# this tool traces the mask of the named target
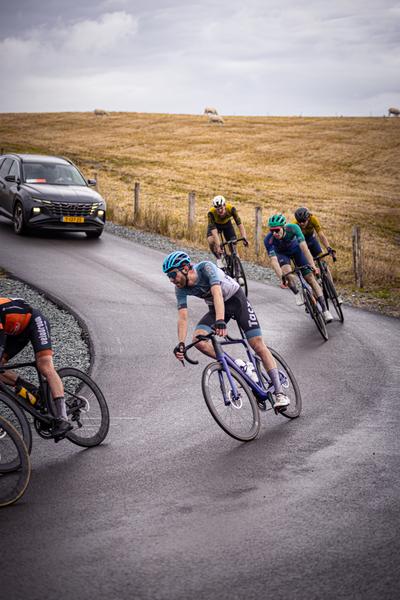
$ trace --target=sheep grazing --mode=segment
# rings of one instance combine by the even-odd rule
[[[400,110],[396,108],[390,108],[388,112],[388,116],[392,115],[397,117],[400,116]]]
[[[204,113],[205,114],[218,115],[216,108],[206,107]]]
[[[212,125],[213,122],[218,123],[218,125],[222,125],[225,126],[225,123],[222,117],[217,115],[211,115],[209,118],[209,125]]]
[[[110,114],[106,111],[102,109],[95,109],[93,112],[93,116],[92,118],[99,116],[103,116],[102,117],[106,116],[110,117]]]

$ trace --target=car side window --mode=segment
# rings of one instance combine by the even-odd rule
[[[14,175],[17,180],[19,177],[19,169],[18,162],[14,160],[13,159],[11,167],[9,171],[8,175]]]
[[[12,159],[8,158],[6,158],[2,164],[1,167],[0,171],[3,176],[4,176],[9,173],[8,172],[8,171],[11,165]]]

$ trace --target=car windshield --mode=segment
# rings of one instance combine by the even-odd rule
[[[35,183],[57,185],[74,185],[85,186],[87,185],[85,180],[77,169],[72,165],[41,162],[33,163],[23,163],[24,179],[26,183]]]

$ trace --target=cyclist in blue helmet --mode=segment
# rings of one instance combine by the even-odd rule
[[[199,335],[205,335],[215,330],[218,336],[226,336],[227,321],[234,318],[245,334],[252,348],[261,359],[274,385],[276,392],[274,406],[282,408],[290,405],[290,400],[283,392],[280,382],[279,374],[275,360],[263,341],[261,329],[254,311],[239,284],[220,269],[212,261],[204,261],[192,266],[190,256],[183,252],[175,252],[168,255],[163,263],[163,270],[175,286],[178,312],[178,334],[179,344],[174,348],[174,353],[179,361],[183,361],[183,354],[188,328],[187,296],[196,296],[203,299],[208,306],[208,311],[200,320],[196,327],[193,340]],[[216,357],[211,343],[206,341],[199,341],[195,346],[204,354],[215,359]]]

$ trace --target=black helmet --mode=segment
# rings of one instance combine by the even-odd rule
[[[301,207],[297,208],[294,214],[297,221],[304,221],[308,218],[310,217],[310,213],[308,209],[309,208],[302,206],[304,207]]]

